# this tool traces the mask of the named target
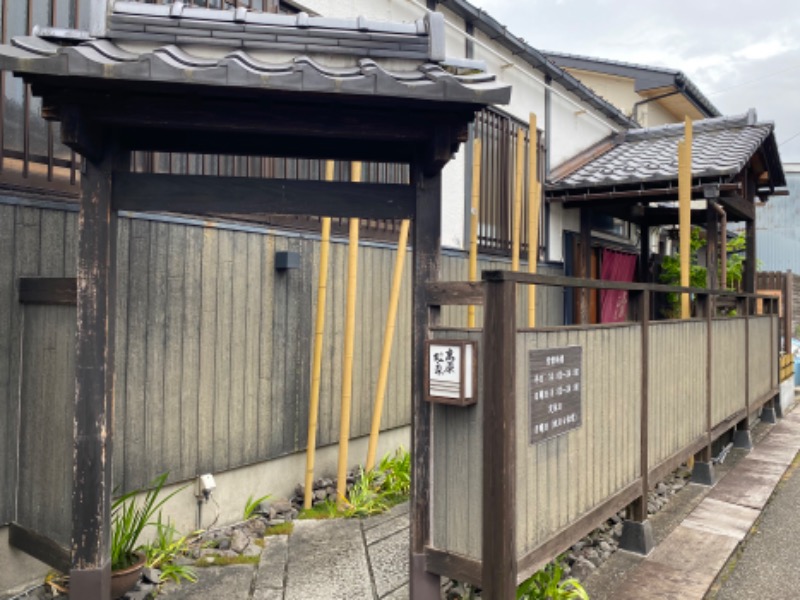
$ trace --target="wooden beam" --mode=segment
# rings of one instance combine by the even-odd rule
[[[137,212],[164,211],[203,215],[220,214],[262,214],[313,215],[336,217],[357,217],[371,219],[405,219],[414,216],[414,188],[410,185],[297,180],[185,175],[153,174],[114,172],[113,209]]]
[[[460,582],[464,582],[469,583],[479,588],[482,587],[481,575],[482,565],[480,561],[453,553],[444,551],[431,547],[425,547],[426,568],[429,572],[438,574]]]
[[[483,414],[482,521],[482,584],[485,597],[500,600],[510,600],[516,597],[517,576],[516,517],[516,421],[515,417],[516,333],[516,284],[511,281],[487,282],[483,342],[483,369],[484,377],[482,407]]]
[[[732,196],[720,196],[717,201],[725,208],[729,221],[734,221],[738,220],[751,221],[755,219],[755,207],[754,203],[739,196]]]
[[[483,305],[485,294],[484,285],[480,282],[433,282],[426,285],[429,306],[464,305]]]
[[[549,191],[546,196],[547,200],[554,202],[562,202],[566,208],[575,208],[588,202],[593,203],[601,209],[603,205],[598,201],[625,202],[632,204],[643,202],[655,202],[676,201],[678,197],[678,189],[674,186],[674,182],[670,182],[666,187],[658,188],[648,188],[642,187],[635,189],[610,190],[594,192],[590,191],[578,192],[567,190],[561,191],[557,190]],[[741,191],[741,184],[737,183],[719,184],[719,190],[723,192],[732,192]],[[692,199],[704,199],[704,184],[691,187]]]
[[[432,436],[432,404],[425,401],[425,368],[427,361],[425,343],[430,335],[430,328],[438,323],[440,310],[429,306],[426,285],[439,279],[441,235],[441,174],[426,176],[423,164],[415,164],[412,168],[412,180],[415,188],[416,202],[413,233],[412,312],[413,323],[412,336],[412,388],[411,443],[412,471],[410,513],[410,597],[421,600],[439,600],[441,594],[439,577],[427,572],[424,552],[431,540],[431,458]]]
[[[25,304],[73,305],[77,304],[77,278],[33,277],[20,277],[19,282],[19,302]]]
[[[70,554],[68,549],[63,547],[51,539],[12,521],[9,527],[9,536],[8,541],[9,545],[23,551],[53,568],[62,572],[70,571]]]

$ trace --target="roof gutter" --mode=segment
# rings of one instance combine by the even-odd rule
[[[633,106],[632,111],[632,117],[637,123],[639,122],[638,115],[638,110],[640,106],[655,101],[665,98],[680,94],[683,92],[680,88],[679,89],[649,98],[644,99],[636,102]]]

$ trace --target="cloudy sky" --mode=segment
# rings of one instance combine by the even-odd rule
[[[724,114],[739,114],[756,107],[759,120],[773,120],[783,162],[800,162],[800,0],[763,0],[759,2],[734,0],[471,0],[473,4],[482,8],[536,48],[666,67],[682,70]]]

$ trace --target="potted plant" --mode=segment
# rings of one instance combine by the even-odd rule
[[[133,490],[117,498],[112,505],[111,567],[112,571],[111,600],[118,598],[134,587],[138,581],[147,556],[141,551],[140,537],[146,526],[152,523],[154,517],[161,507],[181,489],[177,490],[162,498],[158,498],[169,474],[164,473],[153,480],[143,498],[137,502],[136,498],[143,490]]]

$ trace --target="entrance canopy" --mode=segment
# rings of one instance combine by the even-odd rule
[[[218,10],[191,8],[181,2],[165,5],[124,2],[97,2],[103,35],[94,37],[82,31],[35,28],[33,36],[13,38],[11,45],[0,46],[0,67],[22,77],[42,99],[43,116],[61,121],[62,141],[83,156],[77,288],[77,349],[70,584],[73,597],[107,597],[110,574],[109,550],[114,387],[115,221],[117,210],[239,215],[265,213],[414,220],[412,449],[414,481],[411,508],[411,595],[416,598],[439,598],[438,578],[425,572],[424,549],[429,542],[430,405],[423,401],[424,344],[436,316],[428,309],[425,284],[438,278],[441,222],[441,169],[467,137],[467,128],[479,108],[510,101],[510,87],[497,84],[480,62],[446,59],[443,15],[431,13],[415,23],[381,23],[362,18],[344,19],[255,13],[244,9]],[[131,150],[378,161],[410,164],[411,184],[376,184],[139,173],[131,172]],[[65,550],[40,531],[25,546],[43,558]]]

